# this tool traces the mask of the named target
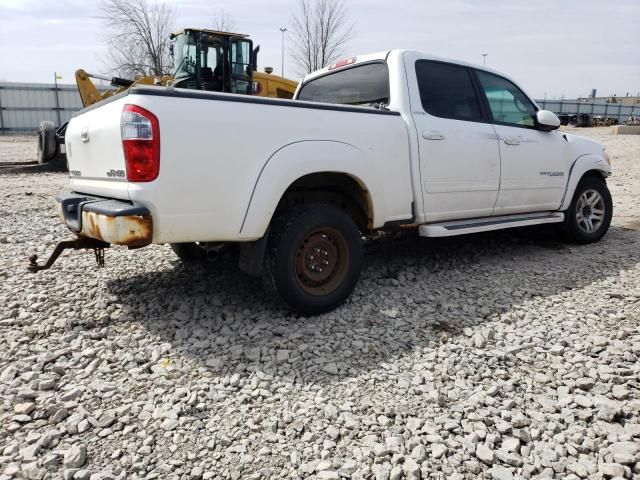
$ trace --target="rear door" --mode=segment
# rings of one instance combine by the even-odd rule
[[[414,62],[410,61],[407,66],[415,71],[416,88],[411,88],[412,115],[417,131],[419,147],[421,180],[427,221],[488,216],[492,214],[499,188],[499,148],[495,133],[481,102],[469,68],[459,65],[436,61],[420,59]]]
[[[475,74],[492,118],[499,142],[501,165],[500,189],[494,215],[550,210],[559,208],[566,184],[569,149],[567,143],[558,130],[549,132],[536,129],[536,116],[537,108],[521,89],[508,79],[485,71],[476,70]]]

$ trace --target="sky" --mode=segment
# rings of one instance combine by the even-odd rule
[[[487,66],[505,73],[515,79],[535,98],[555,98],[587,95],[596,87],[598,96],[636,94],[640,91],[640,0],[344,0],[355,34],[344,50],[344,58],[394,48],[405,48],[482,65],[484,52]],[[62,75],[61,83],[73,83],[75,69],[82,68],[93,73],[106,73],[105,36],[99,14],[100,0],[0,0],[0,81],[53,82],[54,71]],[[298,0],[149,0],[174,5],[178,13],[178,26],[212,27],[215,15],[222,9],[234,20],[237,32],[250,34],[255,44],[260,44],[259,67],[272,66],[278,74],[281,70],[281,27],[288,27]],[[285,75],[295,79],[289,58],[285,62]],[[288,43],[285,35],[285,57]]]

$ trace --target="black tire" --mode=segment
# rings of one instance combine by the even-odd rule
[[[39,126],[38,131],[37,156],[38,163],[43,164],[52,160],[57,156],[58,150],[58,145],[56,135],[56,128],[53,122],[47,121],[42,121]]]
[[[349,215],[341,209],[329,205],[319,204],[312,204],[291,208],[272,220],[264,262],[263,277],[266,288],[276,294],[283,303],[293,310],[306,315],[315,315],[331,310],[343,303],[353,290],[358,280],[363,264],[362,236],[358,227]],[[319,252],[316,259],[313,252]]]
[[[191,265],[207,263],[207,255],[206,251],[195,243],[177,243],[170,245],[176,255],[183,263]]]
[[[565,219],[561,227],[564,238],[572,243],[583,244],[593,243],[599,241],[606,233],[610,225],[613,211],[613,204],[611,196],[605,181],[599,177],[593,176],[587,176],[581,179],[576,189],[572,201],[569,207],[565,212]],[[581,198],[587,198],[590,196],[589,192],[597,192],[601,201],[595,201],[595,208],[581,201]],[[589,214],[589,218],[593,213],[602,210],[602,218],[597,225],[595,220],[579,220],[585,218],[585,212]],[[591,225],[592,230],[590,232],[587,223]]]

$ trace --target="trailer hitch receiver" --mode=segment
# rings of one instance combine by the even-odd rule
[[[46,270],[50,268],[64,250],[69,249],[79,250],[80,249],[92,249],[95,255],[96,261],[98,267],[104,267],[104,249],[109,248],[110,244],[99,240],[83,237],[79,237],[74,240],[68,240],[59,242],[45,264],[41,265],[37,263],[38,257],[35,253],[29,257],[29,264],[27,268],[29,272],[35,273],[41,270]]]

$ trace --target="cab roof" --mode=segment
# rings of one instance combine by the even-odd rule
[[[170,37],[174,38],[179,35],[188,32],[203,32],[214,35],[231,37],[248,38],[250,35],[237,33],[220,31],[210,29],[196,28],[184,28],[172,33]]]
[[[393,49],[373,53],[349,57],[337,61],[328,66],[313,72],[303,78],[301,85],[315,78],[331,72],[339,70],[346,67],[374,61],[386,61],[391,54],[403,56],[406,54],[418,56],[420,59],[437,61],[464,66],[495,74],[511,81],[517,85],[517,82],[509,76],[499,71],[489,68],[485,66],[459,60],[437,56],[413,50],[399,49]]]

